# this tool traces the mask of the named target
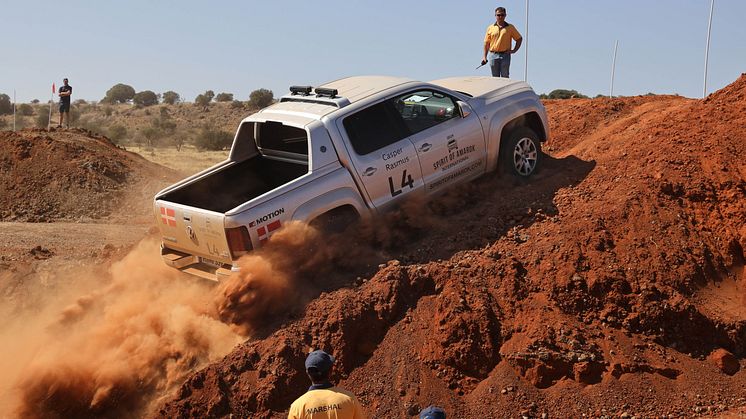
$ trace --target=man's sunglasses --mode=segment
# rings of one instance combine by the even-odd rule
[[[507,15],[505,14],[496,14],[496,16],[501,17],[503,17]]]

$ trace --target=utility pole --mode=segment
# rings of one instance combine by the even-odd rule
[[[715,0],[711,0],[710,11],[709,16],[707,37],[705,55],[704,71],[703,92],[703,100],[706,96],[707,92],[707,81],[708,63],[710,42],[711,34],[712,20],[714,8],[714,4]]]
[[[618,39],[617,41],[616,39],[614,48],[612,65],[611,78],[610,90],[609,97],[613,97],[614,80],[615,74],[615,66],[617,53],[618,45]]]

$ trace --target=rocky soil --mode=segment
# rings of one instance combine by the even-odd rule
[[[411,418],[430,403],[440,405],[454,418],[551,417],[735,417],[746,412],[746,254],[746,75],[702,101],[670,96],[546,101],[552,131],[540,172],[527,183],[490,175],[428,204],[412,202],[399,211],[330,240],[302,227],[274,236],[267,247],[246,259],[244,275],[214,289],[216,309],[204,309],[247,337],[223,358],[190,374],[176,391],[147,411],[125,387],[107,389],[128,402],[117,407],[117,398],[107,399],[108,416],[285,418],[290,403],[308,388],[302,361],[311,349],[325,349],[337,358],[333,379],[356,394],[372,417]],[[47,133],[33,130],[0,134],[0,221],[110,220],[144,223],[151,209],[146,199],[169,174],[83,130]],[[34,386],[37,397],[48,396],[39,417],[91,416],[89,395],[56,407],[52,401],[76,397],[60,391],[58,386]],[[27,258],[54,259],[47,245],[36,249],[29,240]],[[0,228],[22,230],[22,223],[0,223]],[[90,256],[100,263],[104,248]]]

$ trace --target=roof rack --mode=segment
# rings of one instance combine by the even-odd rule
[[[350,104],[351,103],[348,98],[340,96],[337,89],[318,87],[314,88],[311,86],[290,86],[290,94],[282,96],[278,102],[301,102],[323,104],[341,108]],[[316,95],[311,95],[313,91]]]

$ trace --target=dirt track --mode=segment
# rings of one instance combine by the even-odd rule
[[[335,354],[339,384],[355,392],[374,417],[410,417],[432,402],[445,407],[451,417],[560,417],[636,415],[686,417],[746,410],[746,278],[743,271],[746,237],[746,75],[703,101],[665,96],[547,102],[553,133],[542,170],[529,184],[488,177],[428,205],[414,204],[374,225],[361,228],[354,243],[327,243],[312,234],[299,245],[290,233],[273,240],[271,246],[246,265],[250,273],[243,281],[282,277],[282,292],[264,302],[264,312],[246,314],[220,298],[244,288],[220,288],[216,295],[217,316],[250,333],[249,339],[235,347],[224,359],[190,375],[177,392],[154,413],[163,417],[285,417],[288,405],[308,387],[302,369],[304,355],[310,348],[322,348]],[[281,254],[288,251],[307,264],[281,263]],[[352,250],[358,263],[342,263]],[[308,261],[320,253],[328,259]]]

